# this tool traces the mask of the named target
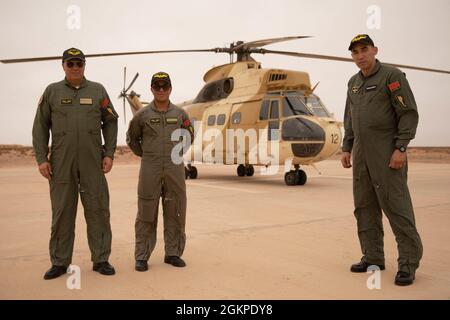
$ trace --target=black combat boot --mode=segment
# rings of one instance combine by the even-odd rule
[[[164,261],[165,263],[170,264],[176,267],[185,267],[186,265],[186,264],[180,257],[176,256],[165,256]]]
[[[52,265],[52,267],[45,273],[44,278],[46,280],[53,279],[58,277],[66,273],[68,267],[66,266],[60,266]]]
[[[100,274],[107,275],[113,275],[115,274],[115,270],[113,266],[109,264],[109,262],[105,261],[107,262],[94,263],[93,266],[93,271],[99,272]]]
[[[363,273],[367,272],[368,267],[372,265],[378,266],[380,270],[385,270],[385,265],[381,265],[373,264],[366,262],[360,261],[362,262],[357,263],[352,265],[350,271],[356,273]]]
[[[143,272],[148,270],[148,262],[145,260],[136,260],[135,266],[135,270],[138,271]]]
[[[402,271],[398,271],[395,278],[395,284],[399,286],[407,286],[413,284],[413,282],[415,279],[415,274]]]

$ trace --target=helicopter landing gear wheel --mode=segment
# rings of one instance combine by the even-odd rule
[[[295,166],[295,170],[289,170],[291,171],[285,173],[285,181],[286,185],[290,186],[297,185],[305,185],[307,181],[307,177],[306,172],[300,169],[300,165],[296,164]]]
[[[242,164],[240,164],[237,168],[237,175],[241,177],[245,176],[247,171],[245,166]]]
[[[253,165],[247,165],[246,168],[246,175],[249,176],[253,176],[254,174],[254,169]]]
[[[196,179],[198,175],[198,172],[196,167],[189,164],[185,168],[185,179],[189,179],[188,178],[192,179]]]
[[[284,178],[286,185],[290,186],[297,185],[298,183],[298,177],[295,171],[293,170],[290,171],[286,173],[285,174]]]
[[[297,185],[304,185],[306,182],[307,181],[307,177],[306,172],[300,169],[295,171],[297,176]]]

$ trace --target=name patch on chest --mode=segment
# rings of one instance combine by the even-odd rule
[[[369,85],[371,86],[367,86],[365,89],[365,92],[375,91],[377,89],[377,85]]]
[[[166,118],[166,123],[169,124],[174,124],[178,123],[178,118],[174,117],[169,117],[171,118]]]
[[[60,101],[61,105],[72,105],[72,99],[70,98],[62,98]]]
[[[80,105],[92,105],[93,101],[91,98],[80,98]]]

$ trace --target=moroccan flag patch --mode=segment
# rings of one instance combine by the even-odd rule
[[[400,84],[397,80],[396,82],[390,83],[388,86],[391,92],[393,92],[399,89],[400,88]]]

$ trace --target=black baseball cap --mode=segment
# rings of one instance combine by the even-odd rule
[[[83,52],[80,50],[76,48],[70,48],[66,50],[63,53],[62,61],[64,62],[65,61],[76,59],[80,60],[85,61],[85,57]]]
[[[165,82],[170,86],[171,86],[171,82],[169,74],[168,74],[164,72],[157,72],[152,76],[151,85],[152,87],[153,85],[153,84],[159,81],[161,81]]]
[[[348,49],[349,50],[351,51],[353,47],[357,44],[363,44],[370,45],[374,46],[374,43],[372,39],[366,34],[359,34],[353,38],[350,43],[350,45]]]

